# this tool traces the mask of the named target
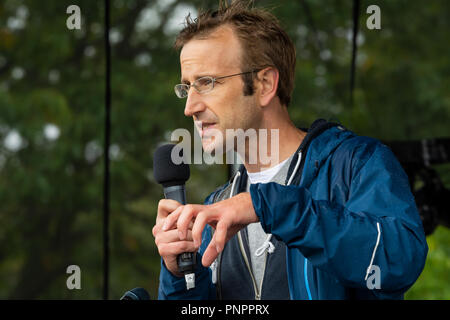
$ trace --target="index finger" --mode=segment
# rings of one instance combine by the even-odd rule
[[[161,199],[158,204],[158,208],[157,212],[156,223],[157,224],[162,220],[166,218],[169,214],[176,210],[179,207],[183,205],[179,202],[175,200],[169,199]]]
[[[202,261],[202,265],[205,267],[209,267],[214,261],[217,257],[218,257],[219,253],[216,246],[215,239],[213,238],[205,250],[203,254]]]

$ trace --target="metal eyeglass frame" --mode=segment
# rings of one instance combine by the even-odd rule
[[[216,81],[222,79],[239,75],[247,74],[257,72],[261,70],[261,69],[257,70],[249,71],[225,76],[217,77],[215,78],[210,76],[206,76],[199,78],[196,80],[191,84],[179,84],[175,85],[174,89],[176,94],[178,98],[182,99],[187,97],[191,86],[199,93],[205,93],[209,92],[214,89],[215,83]],[[199,81],[207,79],[211,81],[211,84],[208,84],[208,88],[204,90],[199,90],[196,85]],[[181,94],[183,88],[184,88],[186,93],[185,95]]]

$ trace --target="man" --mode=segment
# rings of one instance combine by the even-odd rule
[[[229,182],[208,196],[204,205],[184,205],[172,200],[161,200],[153,233],[162,259],[159,292],[159,299],[359,299],[402,298],[404,293],[415,281],[424,267],[427,246],[422,226],[405,173],[389,149],[374,139],[358,136],[342,127],[322,120],[317,121],[306,131],[296,128],[290,119],[287,109],[293,88],[295,64],[295,48],[272,14],[247,6],[243,1],[235,1],[229,6],[222,4],[218,11],[202,13],[193,22],[188,16],[186,26],[177,37],[176,46],[181,49],[180,58],[182,83],[176,86],[177,96],[186,98],[185,115],[193,118],[201,136],[203,149],[210,153],[225,148],[223,139],[217,139],[212,133],[213,129],[226,136],[226,129],[278,130],[278,161],[265,168],[261,161],[252,162],[249,158],[251,147],[242,148],[240,156],[244,164]],[[199,251],[201,262],[197,268],[195,289],[186,290],[184,279],[177,269],[176,256],[185,251]]]

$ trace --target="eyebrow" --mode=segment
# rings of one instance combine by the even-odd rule
[[[208,76],[213,78],[217,78],[218,76],[214,74],[200,74],[195,76],[195,80],[194,81],[201,78]],[[190,81],[186,80],[181,78],[180,80],[182,84],[190,84]]]

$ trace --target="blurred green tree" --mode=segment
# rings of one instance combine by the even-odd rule
[[[104,13],[103,3],[95,1],[76,1],[77,5],[82,9],[82,28],[78,30],[68,30],[66,9],[74,1],[61,1],[44,4],[33,1],[3,1],[0,5],[0,198],[2,202],[0,210],[0,297],[17,299],[52,298],[101,298],[101,253],[102,165],[102,151],[104,107],[105,60],[103,35]],[[79,265],[82,273],[82,290],[69,291],[66,286],[66,268],[73,264]]]

